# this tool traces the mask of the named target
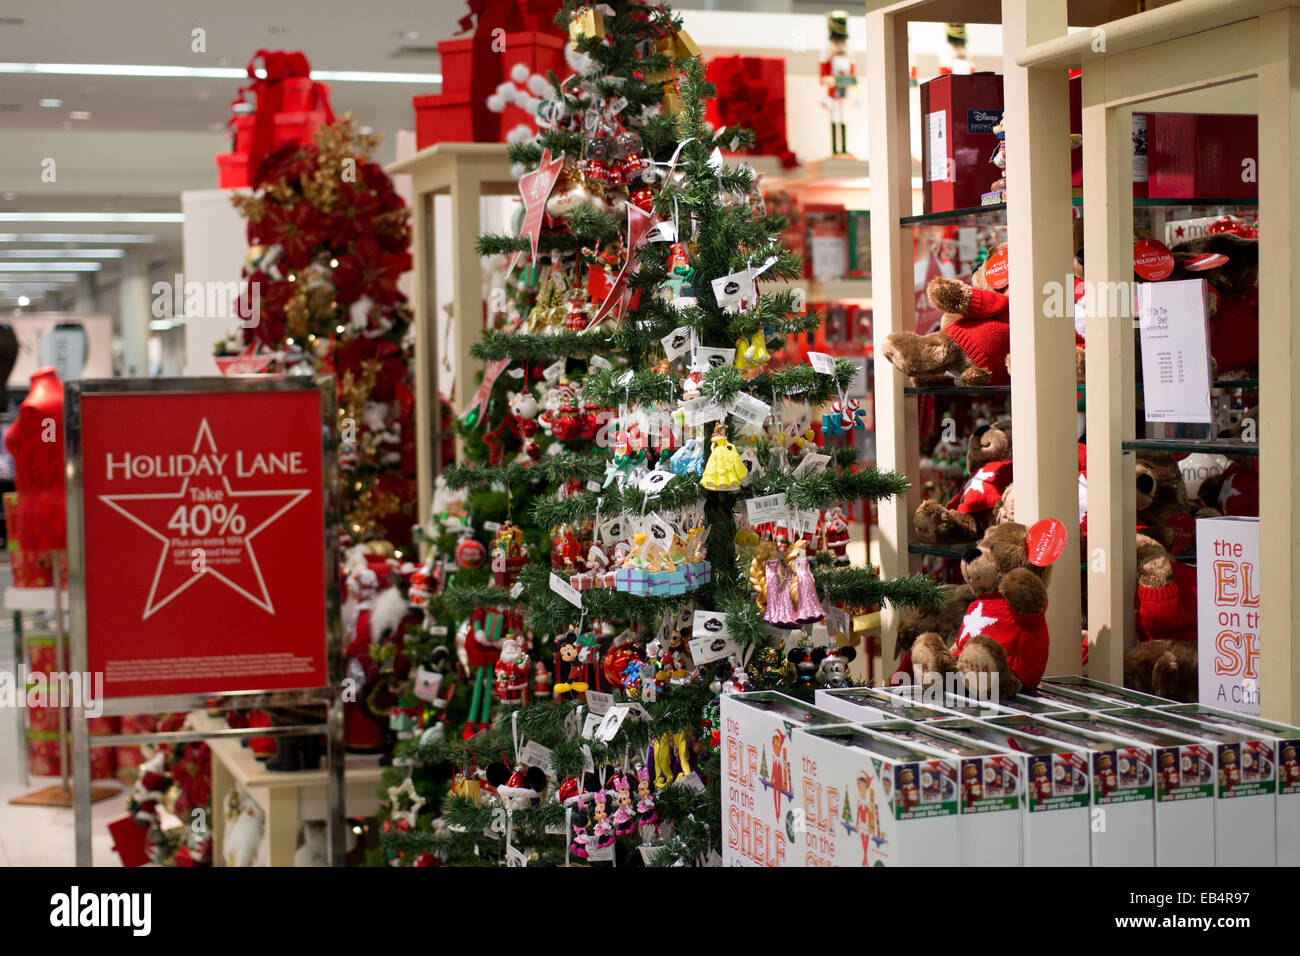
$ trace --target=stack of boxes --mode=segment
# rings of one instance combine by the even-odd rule
[[[1182,705],[1084,678],[1048,678],[1037,693],[994,704],[912,687],[818,689],[814,706],[771,692],[723,696],[724,751],[723,790],[724,861],[730,865],[809,866],[943,865],[1202,866],[1300,864],[1300,729],[1196,705]]]

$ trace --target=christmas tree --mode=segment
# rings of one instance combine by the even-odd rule
[[[850,360],[787,367],[772,358],[791,334],[816,329],[821,317],[800,311],[795,291],[762,291],[759,282],[797,280],[801,262],[778,241],[783,220],[765,213],[753,170],[722,157],[752,144],[750,132],[706,125],[705,102],[714,93],[679,18],[661,6],[618,0],[598,8],[569,2],[559,16],[573,41],[572,78],[548,77],[551,92],[536,105],[544,130],[530,142],[511,145],[525,206],[522,234],[482,236],[477,250],[508,260],[507,307],[471,351],[488,369],[462,423],[468,462],[445,473],[447,488],[466,489],[473,532],[494,551],[490,575],[462,573],[441,595],[443,607],[464,617],[457,649],[466,675],[496,648],[496,714],[474,714],[464,731],[398,748],[413,774],[437,766],[444,778],[417,819],[384,834],[382,845],[395,862],[413,862],[435,852],[451,864],[700,863],[721,846],[718,693],[772,687],[797,693],[781,639],[821,619],[828,605],[858,608],[934,601],[935,587],[921,577],[882,582],[871,568],[837,567],[825,535],[826,518],[838,502],[900,494],[907,480],[857,464],[855,450],[797,442],[810,430],[831,436],[862,427],[860,412],[845,391],[858,369]],[[552,666],[553,693],[544,697],[518,677],[540,661]]]

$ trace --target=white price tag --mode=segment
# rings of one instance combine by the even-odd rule
[[[677,240],[678,236],[675,224],[670,220],[663,220],[652,227],[645,235],[643,242],[673,242]]]
[[[634,376],[634,370],[629,370],[617,379],[616,384],[621,387],[625,387],[630,384]]]
[[[567,601],[577,607],[582,608],[582,600],[580,592],[556,573],[550,572],[549,581],[551,590],[558,594]]]
[[[594,734],[602,719],[603,715],[592,713],[588,713],[585,718],[581,732],[581,736],[586,739],[592,739]],[[590,765],[590,753],[589,748],[584,747],[584,751],[587,755],[588,765],[586,768],[589,772],[594,770],[594,765]]]
[[[513,846],[508,846],[506,852],[506,863],[507,867],[527,867],[527,859],[526,855]]]
[[[657,512],[650,516],[648,531],[649,537],[666,550],[672,546],[674,537],[677,533],[673,525],[661,517]]]
[[[592,773],[596,770],[590,747],[585,744],[582,748],[584,759],[584,771],[588,773]],[[584,730],[583,736],[589,738],[592,736]]]
[[[778,493],[747,500],[748,517],[751,523],[759,524],[781,519],[787,513],[787,493]]]
[[[738,306],[743,301],[752,303],[757,297],[753,276],[747,271],[740,271],[713,280],[711,284],[718,305],[726,309],[733,306]],[[737,311],[734,307],[731,311]]]
[[[596,847],[593,845],[587,847],[587,860],[590,862],[605,862],[613,860],[615,847],[612,843],[611,845],[601,848]]]
[[[800,478],[821,473],[825,470],[831,459],[828,455],[816,453],[806,453],[792,474],[796,478]]]
[[[525,373],[522,368],[511,368],[505,373],[509,376],[515,379],[521,379],[524,377]]]
[[[676,359],[690,350],[691,342],[691,329],[686,325],[673,330],[661,339],[667,359],[671,361]]]
[[[848,614],[844,609],[832,606],[826,608],[826,623],[829,631],[835,634],[842,635],[846,638],[850,637],[850,619]]]
[[[674,786],[680,786],[693,792],[704,792],[706,788],[704,783],[696,771],[692,771],[684,776],[680,779],[674,782]]]
[[[555,380],[564,372],[566,364],[566,360],[563,357],[546,368],[543,372],[544,379],[549,382]]]
[[[587,481],[586,488],[588,491],[597,492],[601,491],[602,485],[594,479]]]
[[[620,518],[615,518],[601,523],[599,530],[599,536],[604,543],[610,546],[614,545],[625,538],[624,521]]]
[[[609,107],[612,113],[617,114],[627,107],[628,101],[625,97],[620,96],[610,102]]]
[[[814,370],[824,374],[833,375],[835,371],[833,357],[825,353],[810,350],[807,354],[811,365]]]
[[[701,397],[682,404],[680,407],[684,415],[684,423],[688,426],[701,425],[720,420],[726,415],[726,410],[719,405],[705,398]]]
[[[638,487],[648,496],[657,496],[672,480],[675,476],[672,472],[656,469],[643,476],[637,483]]]
[[[429,634],[433,636],[445,636],[449,633],[447,627],[442,625],[434,625],[427,629]]]
[[[528,741],[520,750],[517,755],[518,761],[526,765],[539,768],[549,776],[553,775],[551,760],[552,755],[550,749],[534,741]]]
[[[642,844],[637,848],[641,854],[643,861],[647,866],[652,865],[656,857],[666,849],[663,845]]]
[[[728,413],[751,425],[762,425],[771,413],[771,406],[746,393],[738,393],[726,409]]]
[[[510,591],[510,595],[512,599],[516,599],[523,593],[524,589],[523,583],[517,581],[512,587]]]
[[[729,634],[726,614],[714,611],[699,610],[694,613],[692,625],[692,633],[695,637],[728,638]]]
[[[607,710],[595,732],[595,739],[606,743],[613,739],[624,721],[630,715],[630,710],[624,705],[613,705]]]
[[[734,361],[736,352],[735,348],[722,348],[696,347],[692,354],[691,368],[695,371],[706,372],[713,368],[731,365]]]
[[[818,510],[814,509],[808,510],[797,510],[792,513],[792,524],[796,527],[799,532],[811,535],[816,532],[820,515]]]
[[[588,361],[589,370],[598,371],[611,367],[611,362],[598,355],[592,355]]]
[[[592,715],[603,716],[615,702],[612,694],[588,690],[585,695],[586,703]]]
[[[725,659],[737,652],[737,646],[729,637],[709,635],[695,637],[688,641],[692,659],[697,665]]]

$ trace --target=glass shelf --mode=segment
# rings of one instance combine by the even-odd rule
[[[1142,450],[1146,451],[1199,453],[1233,455],[1252,457],[1257,457],[1259,453],[1259,443],[1222,439],[1191,439],[1167,438],[1165,439],[1139,439],[1122,442],[1122,449],[1126,451]]]
[[[963,219],[987,213],[1004,212],[1006,208],[1006,203],[1001,203],[984,206],[962,208],[903,217],[899,220],[901,225]]]
[[[1258,200],[1254,198],[1229,198],[1207,197],[1175,198],[1153,197],[1133,197],[1133,204],[1135,208],[1220,206],[1235,207],[1258,207]],[[900,225],[962,220],[988,213],[1006,212],[1006,203],[1001,203],[984,206],[968,207],[901,217]],[[1083,202],[1082,196],[1073,196],[1072,205],[1081,207]]]
[[[978,542],[973,542],[964,546],[948,545],[950,546],[932,545],[915,541],[908,541],[908,553],[913,554],[934,556],[952,559],[960,560],[967,551],[975,547]]]
[[[926,387],[904,386],[904,395],[1010,395],[1010,386],[946,386]]]

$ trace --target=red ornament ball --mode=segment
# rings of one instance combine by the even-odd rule
[[[487,556],[487,549],[482,543],[471,537],[465,537],[458,542],[454,551],[454,557],[458,566],[464,569],[470,569],[480,567],[485,563]]]

